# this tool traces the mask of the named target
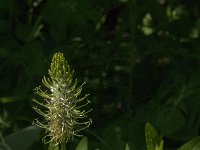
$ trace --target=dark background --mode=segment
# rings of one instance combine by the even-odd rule
[[[200,7],[200,1],[194,0],[102,0],[0,0],[0,134],[0,144],[5,148],[6,140],[8,145],[23,135],[16,134],[32,124],[32,120],[38,116],[32,109],[33,103],[31,99],[35,97],[33,89],[41,84],[41,80],[47,73],[53,54],[57,52],[63,52],[66,59],[75,72],[74,76],[78,79],[79,85],[84,81],[88,82],[82,93],[90,93],[89,99],[93,102],[87,107],[94,109],[89,115],[93,120],[93,125],[81,133],[88,136],[90,150],[97,148],[104,150],[123,150],[127,142],[132,150],[145,150],[144,124],[149,121],[164,138],[166,150],[174,150],[187,141],[199,134],[200,120]],[[41,134],[32,139],[27,139],[21,143],[28,143],[29,150],[46,149],[41,140],[44,134],[42,129]],[[73,149],[81,139],[76,137],[73,142],[68,143],[69,149]],[[17,135],[13,138],[8,138],[10,135]]]

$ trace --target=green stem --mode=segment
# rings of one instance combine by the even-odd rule
[[[52,142],[51,143],[50,141],[48,150],[59,150],[59,145],[54,146]]]
[[[67,143],[63,142],[61,144],[61,150],[66,150],[66,144]]]
[[[130,57],[129,64],[129,83],[127,91],[128,91],[127,97],[126,104],[127,113],[130,114],[132,113],[131,104],[130,100],[131,101],[134,101],[133,94],[132,96],[133,82],[133,73],[135,65],[136,55],[137,48],[135,44],[136,33],[137,23],[137,11],[136,0],[128,0],[129,17],[130,29]]]

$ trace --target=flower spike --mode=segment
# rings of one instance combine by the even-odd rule
[[[46,129],[47,135],[42,139],[46,143],[50,142],[56,145],[66,142],[66,143],[75,136],[80,136],[78,132],[90,126],[93,120],[90,119],[86,120],[87,116],[86,114],[91,111],[79,110],[91,102],[86,99],[88,95],[87,93],[83,98],[78,98],[82,90],[82,88],[85,83],[85,81],[81,86],[77,87],[77,79],[73,80],[73,72],[64,57],[62,53],[56,53],[53,57],[52,62],[48,71],[49,76],[48,78],[44,77],[42,80],[44,87],[48,90],[43,90],[41,86],[36,87],[34,90],[36,94],[43,98],[43,102],[40,102],[34,99],[33,101],[39,105],[45,108],[45,111],[40,110],[38,107],[34,106],[33,108],[36,112],[44,117],[45,121],[41,122],[37,119],[34,120],[33,124]],[[78,128],[79,125],[82,125],[82,127]]]

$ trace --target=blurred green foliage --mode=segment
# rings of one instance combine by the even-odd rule
[[[25,130],[30,128],[32,121],[37,115],[32,109],[33,88],[40,84],[43,76],[47,74],[47,69],[55,52],[61,51],[75,71],[75,75],[79,80],[88,82],[84,93],[90,93],[91,106],[93,111],[90,115],[94,122],[91,128],[81,133],[88,136],[88,149],[122,150],[128,144],[130,150],[145,150],[145,123],[149,122],[162,134],[164,141],[164,149],[171,150],[177,149],[181,145],[199,134],[200,120],[200,39],[200,1],[192,0],[142,0],[120,0],[116,1],[96,0],[92,1],[88,0],[0,0],[0,7],[0,129],[0,146],[8,150],[11,145],[7,142],[8,136],[11,142],[20,137]],[[42,132],[35,139],[27,138],[26,147],[31,150],[49,148],[41,142]],[[68,149],[74,149],[81,139],[78,138],[68,144]],[[38,131],[32,130],[28,133],[36,135]]]

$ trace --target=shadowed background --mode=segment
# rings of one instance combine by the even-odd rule
[[[19,148],[15,145],[16,150],[23,150],[48,149],[42,144],[41,139],[44,133],[30,127],[33,118],[39,117],[32,109],[33,103],[31,99],[35,97],[32,89],[41,84],[41,80],[47,73],[54,52],[63,52],[66,59],[75,72],[74,76],[80,82],[88,82],[82,93],[90,93],[89,99],[93,102],[88,107],[94,109],[89,115],[93,120],[93,125],[81,133],[89,138],[89,149],[116,150],[123,150],[127,142],[132,150],[145,150],[144,124],[149,121],[164,138],[166,150],[175,150],[184,142],[199,134],[200,120],[200,40],[200,1],[190,0],[120,0],[116,1],[98,0],[58,0],[0,0],[0,123],[1,147],[11,144],[18,139]],[[69,149],[74,149],[81,138],[75,138],[74,142],[68,143]],[[35,134],[34,138],[28,138],[20,140],[26,133],[28,137]]]

